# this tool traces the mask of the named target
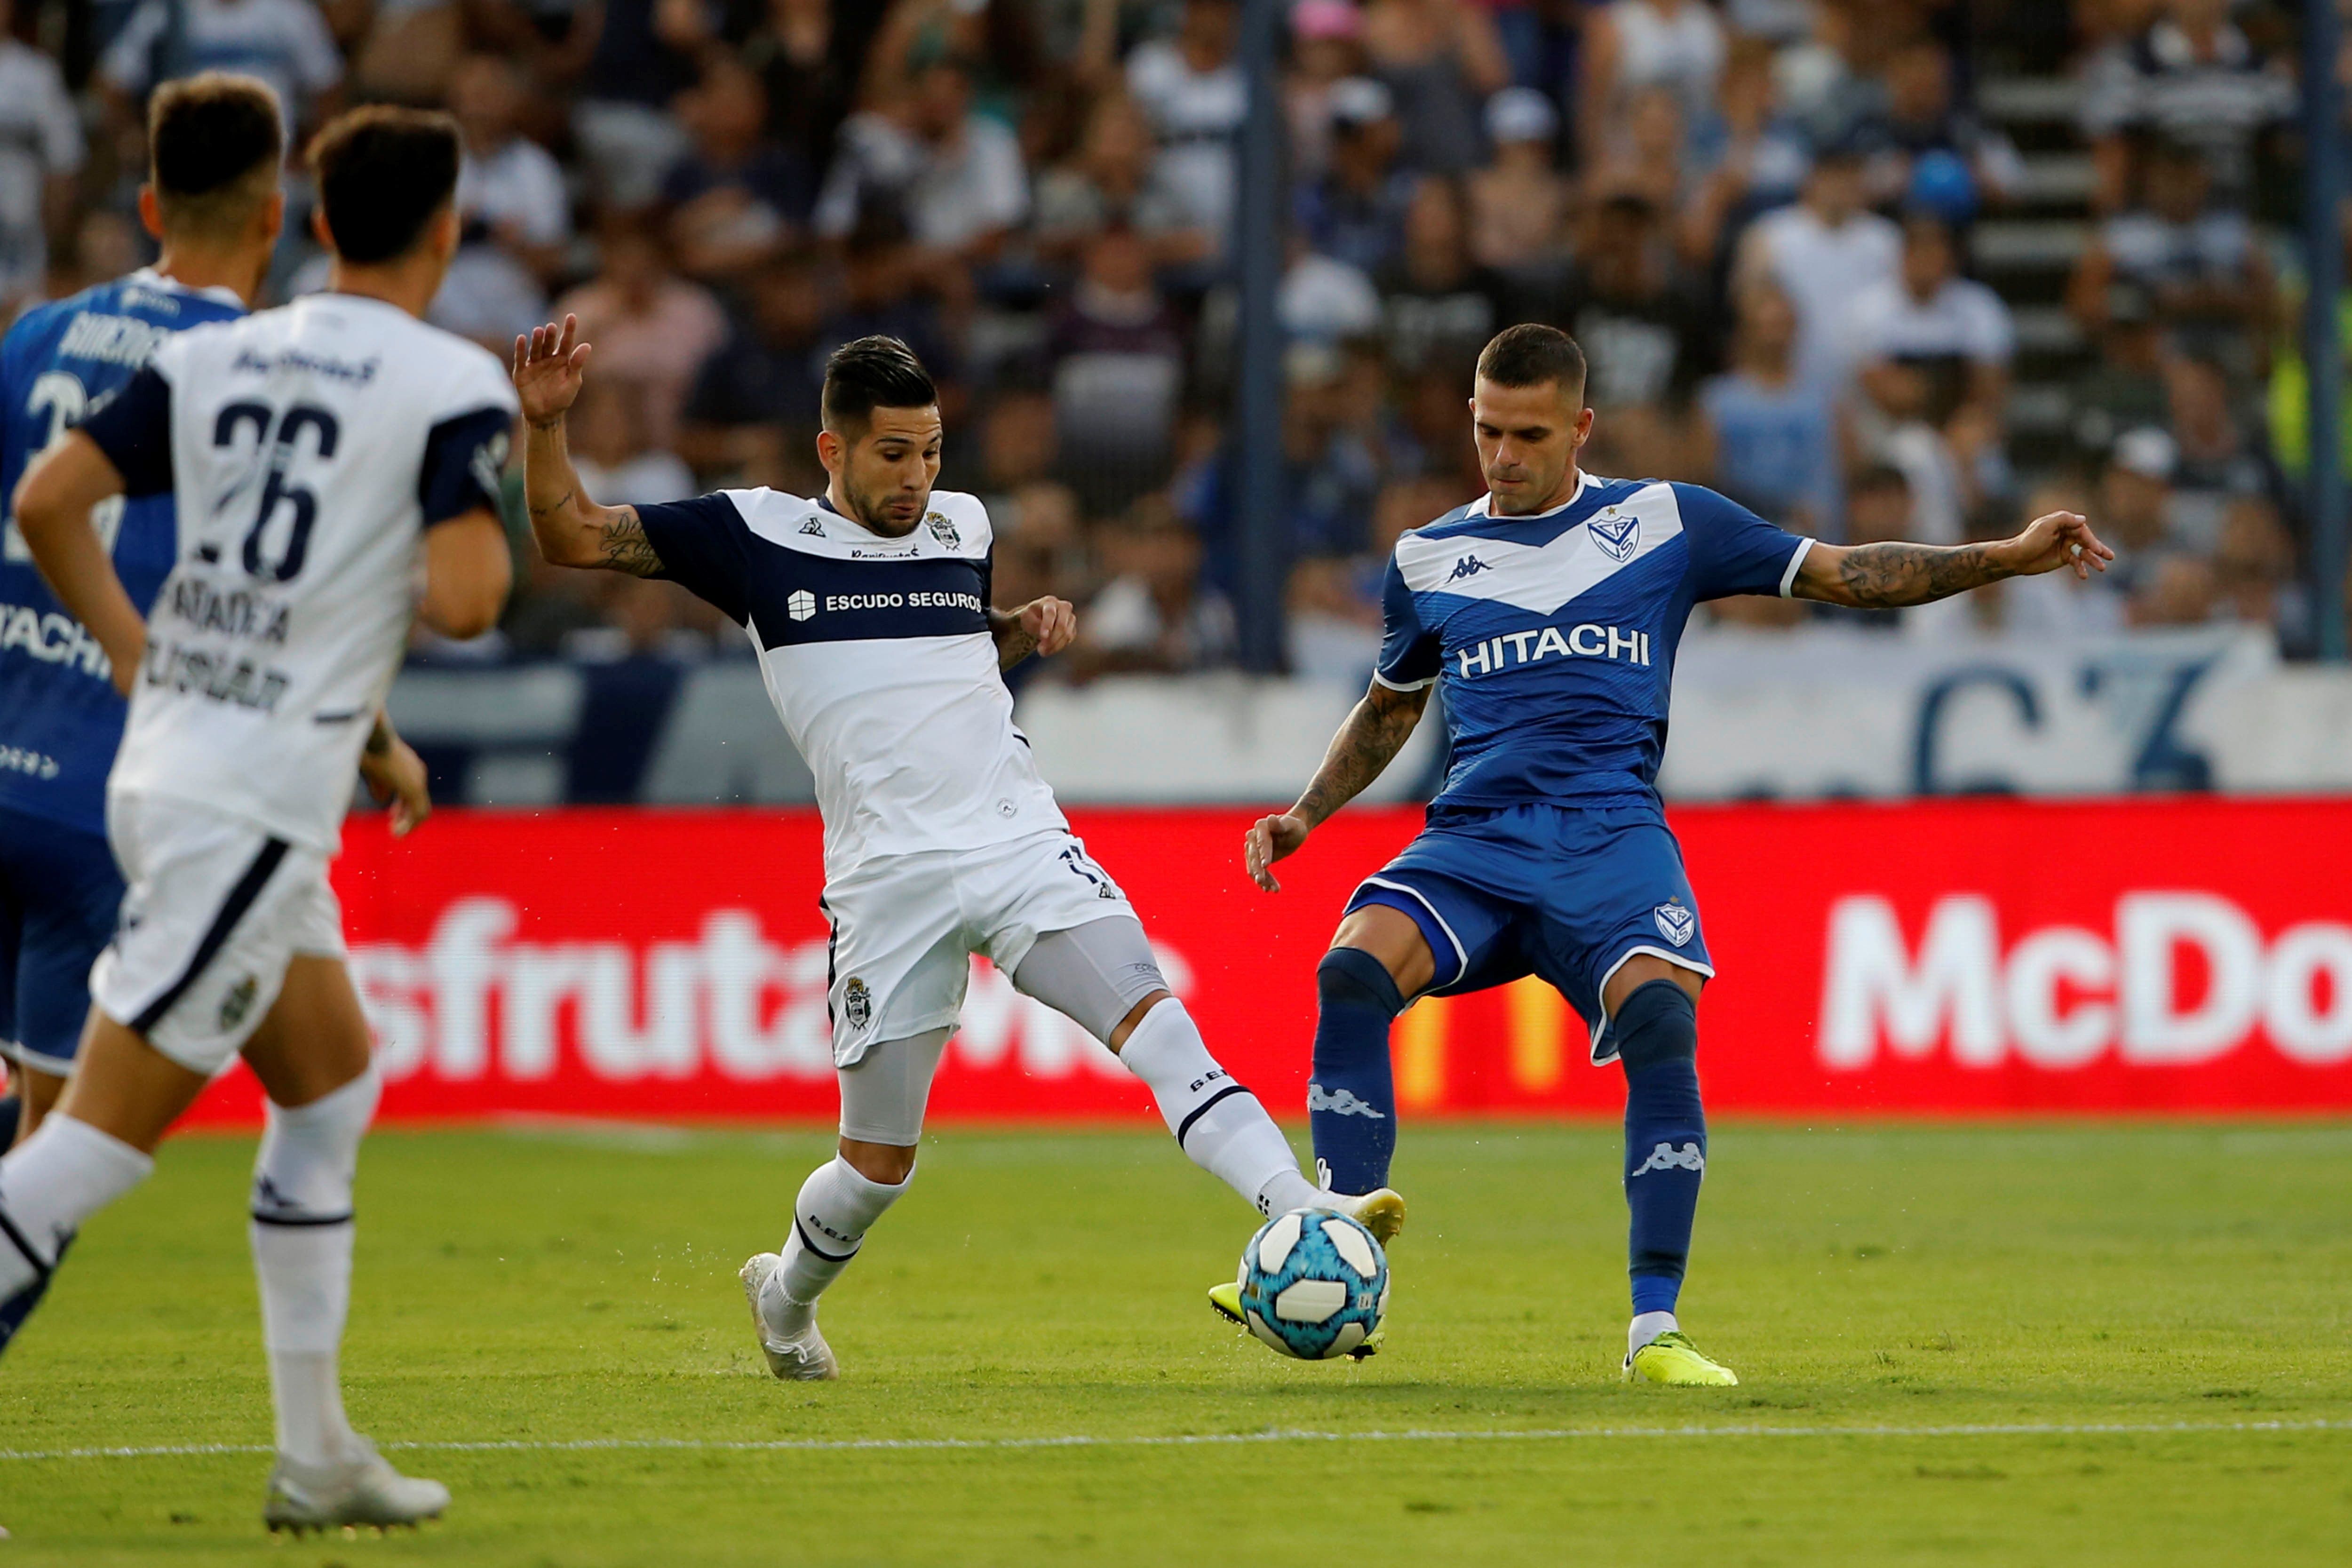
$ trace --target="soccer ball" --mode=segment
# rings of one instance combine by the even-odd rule
[[[1253,1334],[1272,1349],[1295,1358],[1313,1360],[1340,1357],[1360,1347],[1381,1325],[1387,1302],[1390,1275],[1382,1247],[1370,1231],[1355,1219],[1327,1210],[1302,1208],[1281,1215],[1260,1228],[1244,1249],[1238,1279],[1244,1319]]]

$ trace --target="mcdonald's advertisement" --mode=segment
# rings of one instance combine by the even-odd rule
[[[2183,797],[2084,803],[2007,800],[1686,807],[1673,811],[1717,974],[1701,1003],[1700,1065],[1711,1110],[1780,1115],[2340,1113],[2352,1109],[2352,802]],[[835,1115],[819,823],[814,812],[562,808],[539,812],[448,811],[396,842],[376,816],[352,819],[336,871],[353,970],[375,1031],[391,1121],[580,1116],[648,1121],[827,1121]],[[1343,812],[1279,868],[1281,892],[1260,892],[1242,872],[1246,811],[1104,809],[1072,812],[1072,826],[1132,899],[1169,978],[1224,1062],[1281,1117],[1302,1116],[1315,1017],[1315,969],[1350,891],[1420,830],[1418,810]],[[1402,1109],[1422,1115],[1614,1116],[1623,1102],[1620,1073],[1589,1066],[1586,1027],[1557,993],[1531,978],[1480,994],[1422,1000],[1398,1020],[1392,1042]],[[933,1120],[1148,1120],[1150,1099],[1102,1047],[975,959],[961,1026],[931,1096]],[[258,1089],[236,1068],[206,1092],[194,1119],[233,1126],[258,1120]]]

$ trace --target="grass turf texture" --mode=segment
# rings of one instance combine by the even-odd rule
[[[258,1525],[262,1454],[0,1459],[0,1568],[15,1563],[939,1563],[1399,1562],[2339,1563],[2352,1559],[2352,1129],[2323,1126],[1796,1128],[1734,1123],[1717,1129],[1686,1322],[1746,1383],[1719,1392],[1621,1386],[1623,1225],[1612,1130],[1513,1127],[1409,1129],[1397,1176],[1414,1214],[1400,1247],[1388,1352],[1361,1366],[1288,1363],[1211,1319],[1201,1291],[1230,1270],[1252,1216],[1155,1135],[948,1133],[925,1145],[919,1181],[826,1302],[824,1321],[846,1372],[836,1385],[779,1385],[761,1373],[733,1270],[781,1237],[792,1193],[825,1146],[816,1136],[584,1131],[379,1134],[362,1157],[358,1282],[344,1366],[355,1422],[386,1444],[682,1439],[708,1443],[1404,1431],[1488,1434],[1454,1439],[892,1448],[423,1448],[395,1459],[455,1489],[449,1519],[417,1534],[268,1546]],[[195,1137],[168,1146],[154,1180],[84,1234],[45,1308],[0,1364],[0,1450],[97,1447],[269,1443],[270,1424],[242,1215],[249,1142]],[[1927,1434],[1963,1425],[2168,1426],[2183,1431]]]

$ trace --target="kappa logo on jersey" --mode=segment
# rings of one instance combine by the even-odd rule
[[[940,512],[931,511],[927,514],[925,521],[930,532],[943,547],[959,550],[962,543],[960,533],[952,521]]]
[[[786,604],[788,616],[795,622],[805,621],[814,617],[817,612],[817,605],[814,595],[808,590],[803,589],[792,592],[787,598]]]
[[[1655,907],[1654,917],[1660,932],[1677,949],[1686,945],[1696,933],[1696,918],[1695,912],[1675,900]]]
[[[1597,544],[1612,560],[1621,563],[1629,560],[1638,546],[1640,531],[1640,516],[1619,516],[1613,507],[1590,521],[1588,530]]]
[[[824,524],[819,517],[812,515],[803,521],[799,530],[799,533],[811,536],[823,537],[826,531]]]
[[[1706,1163],[1704,1154],[1697,1142],[1688,1141],[1678,1152],[1670,1142],[1663,1142],[1656,1144],[1643,1164],[1631,1173],[1629,1178],[1637,1177],[1654,1171],[1662,1172],[1676,1169],[1683,1169],[1703,1173]]]
[[[853,1028],[863,1029],[870,1023],[872,1013],[872,999],[870,991],[861,978],[852,977],[846,983],[844,989],[843,1009],[845,1019]]]
[[[1484,571],[1495,570],[1492,566],[1482,559],[1474,555],[1461,557],[1445,582],[1450,583],[1464,580]]]

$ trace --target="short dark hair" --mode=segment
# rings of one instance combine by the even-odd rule
[[[167,229],[190,228],[223,236],[239,227],[261,200],[278,190],[284,142],[278,100],[270,87],[256,78],[219,71],[208,71],[162,85],[151,97],[148,112],[151,181]]]
[[[310,154],[327,226],[341,259],[364,265],[389,261],[406,254],[417,244],[431,219],[452,200],[458,174],[461,144],[457,122],[446,113],[378,104],[352,110],[332,121],[313,141]]]
[[[1569,398],[1580,403],[1586,384],[1587,363],[1582,350],[1568,333],[1547,324],[1529,322],[1508,327],[1490,340],[1477,358],[1475,375],[1500,387],[1529,387],[1553,381]]]
[[[876,335],[855,340],[835,350],[827,361],[822,396],[822,416],[824,427],[839,434],[847,423],[865,421],[876,407],[919,408],[938,403],[937,385],[908,344],[894,337]]]

